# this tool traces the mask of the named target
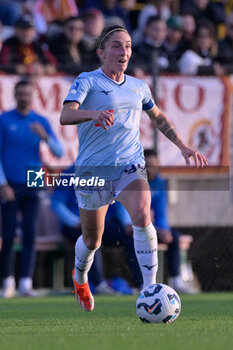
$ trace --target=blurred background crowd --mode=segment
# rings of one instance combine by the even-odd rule
[[[76,75],[83,71],[93,70],[100,65],[95,51],[96,45],[96,38],[101,32],[105,25],[119,24],[127,28],[133,38],[133,54],[128,71],[140,77],[142,71],[152,73],[151,57],[155,53],[159,71],[198,75],[218,75],[231,74],[233,70],[233,0],[227,0],[144,0],[85,0],[0,0],[0,71],[8,73],[39,75],[61,73]]]

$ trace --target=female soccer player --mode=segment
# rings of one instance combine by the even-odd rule
[[[144,166],[145,162],[142,147],[139,141],[139,126],[141,110],[145,110],[158,129],[180,149],[187,165],[191,164],[188,158],[193,157],[196,166],[202,166],[207,165],[207,159],[197,151],[193,150],[183,143],[166,117],[154,103],[149,88],[145,82],[124,74],[131,55],[131,38],[127,30],[119,26],[111,26],[104,29],[99,39],[97,52],[101,62],[101,68],[91,72],[81,73],[72,85],[64,104],[60,119],[60,124],[78,124],[79,152],[75,165],[79,169],[88,165],[90,169],[96,169],[105,166],[106,172],[105,177],[109,190],[92,189],[86,190],[76,190],[80,213],[82,229],[82,235],[77,241],[75,248],[75,267],[73,271],[73,278],[76,296],[78,302],[85,311],[92,311],[94,307],[94,300],[88,285],[87,274],[92,264],[95,252],[100,246],[104,228],[105,216],[109,205],[116,199],[121,202],[128,211],[133,222],[135,249],[143,277],[144,287],[150,284],[156,283],[156,274],[158,266],[157,251],[157,238],[156,231],[151,221],[150,213],[151,197]]]

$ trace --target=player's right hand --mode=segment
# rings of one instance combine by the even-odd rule
[[[114,121],[114,114],[113,116],[114,110],[105,110],[103,111],[97,111],[94,113],[93,114],[93,119],[96,123],[95,124],[96,127],[102,127],[106,130],[113,125]]]
[[[6,202],[10,201],[14,201],[15,199],[15,195],[13,190],[12,187],[7,184],[0,186],[0,197],[2,201]]]

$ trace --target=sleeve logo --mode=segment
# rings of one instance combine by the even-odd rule
[[[72,94],[76,94],[79,86],[79,82],[77,81],[76,80],[72,86],[72,88],[70,92]]]

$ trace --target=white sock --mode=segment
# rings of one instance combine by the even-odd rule
[[[32,278],[28,277],[22,277],[24,278],[20,278],[19,283],[19,290],[22,291],[27,291],[32,289]]]
[[[90,269],[94,259],[94,255],[96,251],[98,248],[94,250],[89,250],[86,246],[83,240],[83,236],[81,235],[78,239],[75,246],[75,279],[79,285],[80,283],[81,285],[86,283],[88,279],[87,275]]]
[[[156,229],[151,222],[148,226],[144,227],[137,227],[133,226],[134,234],[134,243],[135,251],[139,264],[143,277],[144,287],[148,286],[148,285],[156,283],[156,276],[158,268],[157,244],[157,236]]]

